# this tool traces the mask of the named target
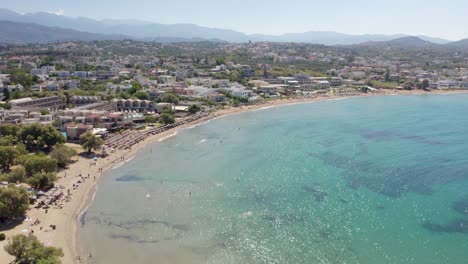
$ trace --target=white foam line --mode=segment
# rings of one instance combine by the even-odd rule
[[[336,101],[348,99],[348,97],[343,97],[339,98],[329,99],[326,101]]]
[[[275,106],[264,106],[266,107],[262,107],[258,110],[261,110],[270,109],[274,107]]]
[[[135,157],[136,156],[132,156],[125,161],[128,162],[134,159]]]
[[[161,142],[167,139],[176,135],[177,135],[177,131],[165,137],[159,139],[158,142]]]
[[[112,167],[112,170],[116,169],[122,166],[123,164],[124,166],[124,162],[120,162],[116,164]]]
[[[82,215],[87,212],[87,211],[92,204],[92,203],[94,200],[96,196],[98,190],[98,186],[96,183],[95,187],[94,192],[91,198],[91,199],[87,205],[80,213],[78,217],[78,219],[81,219]]]
[[[212,120],[208,120],[206,121],[205,121],[201,123],[196,124],[192,126],[185,128],[188,129],[192,129],[208,123]]]
[[[91,202],[94,201],[95,197],[97,193],[98,187],[98,185],[96,185],[95,188],[95,190],[91,199]],[[88,205],[86,209],[90,206]]]

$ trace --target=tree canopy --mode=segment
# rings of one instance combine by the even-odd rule
[[[23,164],[23,165],[28,176],[33,176],[34,174],[41,173],[49,173],[56,172],[57,170],[57,160],[53,158],[43,155],[33,155],[29,156],[29,155],[25,157]]]
[[[165,102],[170,103],[177,105],[179,103],[179,99],[174,94],[168,93],[164,95],[161,98],[161,102]]]
[[[173,124],[175,121],[174,116],[172,114],[166,113],[162,113],[159,117],[160,122],[166,125],[167,124]]]
[[[54,186],[54,183],[56,179],[56,173],[54,172],[44,173],[46,172],[38,172],[40,173],[35,173],[33,176],[28,178],[27,181],[31,186],[32,187],[41,190],[48,190]]]
[[[156,121],[154,117],[150,115],[146,116],[145,117],[145,123],[155,123],[155,121]]]
[[[56,145],[50,153],[49,156],[57,160],[57,163],[59,167],[64,168],[70,163],[71,163],[71,158],[76,155],[77,155],[77,151],[74,149],[70,147],[68,147],[62,144],[58,145]]]
[[[103,142],[102,138],[98,137],[90,132],[86,132],[80,136],[80,143],[84,149],[86,149],[88,153],[92,151],[90,150],[97,150],[102,146]]]
[[[29,206],[29,198],[28,194],[24,188],[20,188],[13,186],[15,185],[11,185],[6,188],[0,188],[0,221],[7,221],[15,219],[22,217],[25,213]]]
[[[19,151],[13,146],[0,146],[0,166],[1,166],[3,170],[9,170],[19,156]]]
[[[24,126],[21,127],[17,134],[18,140],[26,145],[29,149],[44,150],[51,148],[57,144],[61,144],[65,142],[64,136],[51,125],[44,125],[39,123],[35,123],[30,125]]]
[[[24,182],[24,181],[26,177],[26,172],[24,168],[25,167],[19,166],[14,168],[10,172],[1,176],[1,181],[6,181],[10,183],[13,183]]]
[[[140,83],[136,82],[132,82],[131,85],[132,87],[127,91],[132,95],[133,95],[137,92],[142,90],[143,89]]]
[[[200,111],[200,106],[199,106],[195,104],[191,105],[189,108],[189,112],[193,114],[194,114]]]
[[[24,72],[19,70],[16,70],[10,73],[10,80],[12,83],[19,84],[26,88],[30,88],[34,83],[32,76]]]
[[[15,257],[15,262],[25,264],[57,264],[61,263],[60,258],[64,256],[62,249],[48,246],[46,246],[39,241],[34,235],[28,235],[20,234],[14,236],[10,238],[5,246],[5,251],[9,254]]]
[[[143,100],[149,100],[149,95],[146,93],[142,91],[138,91],[132,95],[138,99]]]
[[[403,89],[407,90],[411,90],[414,89],[415,85],[414,82],[408,81],[403,84]]]
[[[17,134],[20,129],[20,127],[16,125],[10,124],[3,124],[1,125],[0,126],[0,136],[8,136],[8,135],[16,137]]]

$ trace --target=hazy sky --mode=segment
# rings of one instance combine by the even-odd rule
[[[79,16],[97,19],[111,18],[116,19],[138,19],[167,24],[178,23],[189,23],[212,27],[231,29],[247,33],[279,34],[312,31],[335,31],[353,34],[378,33],[389,34],[397,33],[417,35],[426,35],[456,40],[468,37],[468,0],[319,0],[212,0],[73,0],[0,0],[0,7],[6,8],[22,13],[42,11],[51,12],[75,17]]]

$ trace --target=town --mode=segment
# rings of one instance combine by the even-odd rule
[[[105,169],[118,167],[125,163],[138,147],[153,136],[167,137],[173,128],[188,126],[218,115],[223,111],[286,103],[344,97],[389,94],[433,93],[446,91],[457,92],[468,89],[468,52],[464,50],[427,49],[386,45],[370,45],[330,46],[294,43],[254,42],[240,43],[202,42],[160,43],[130,40],[71,42],[40,44],[0,44],[0,156],[2,168],[0,194],[7,196],[6,211],[0,210],[0,221],[7,222],[23,221],[17,229],[53,240],[60,245],[65,243],[70,234],[59,233],[52,238],[57,226],[70,225],[78,218],[73,214],[59,218],[61,222],[49,223],[48,212],[54,208],[59,210],[68,205],[71,212],[80,210],[82,203]],[[53,249],[53,257],[56,261],[64,255],[61,249]],[[68,259],[75,253],[65,248]],[[24,217],[31,205],[35,207]],[[15,230],[10,230],[8,235],[13,235]],[[81,256],[76,256],[76,261],[81,261]],[[40,223],[50,224],[44,228]]]
[[[0,113],[0,122],[20,125],[33,123],[52,124],[71,141],[78,140],[81,134],[91,130],[103,135],[124,128],[140,128],[146,124],[164,125],[199,111],[209,112],[219,108],[251,104],[282,97],[309,96],[363,92],[377,92],[381,90],[445,89],[468,88],[468,59],[461,54],[435,57],[431,54],[413,54],[417,59],[411,60],[409,55],[399,54],[361,55],[354,49],[305,44],[257,43],[183,43],[163,44],[128,40],[124,41],[74,42],[51,44],[5,45],[0,48],[0,88],[3,108]]]

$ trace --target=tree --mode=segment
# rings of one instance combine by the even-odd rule
[[[68,147],[62,144],[58,145],[56,145],[50,153],[49,156],[57,160],[57,163],[59,167],[64,168],[70,163],[71,163],[71,158],[76,155],[77,155],[77,151],[74,149],[70,147]]]
[[[33,124],[21,127],[18,133],[18,139],[23,143],[30,149],[43,150],[47,150],[51,148],[57,144],[61,144],[65,142],[64,136],[51,125],[45,125],[38,123]]]
[[[56,173],[54,172],[44,173],[46,172],[38,172],[40,173],[35,173],[32,177],[28,178],[27,181],[31,186],[31,187],[42,190],[47,190],[53,187],[56,179]]]
[[[385,82],[389,82],[390,80],[390,68],[387,68],[385,74]]]
[[[146,115],[148,116],[145,116],[145,123],[155,123],[155,121],[156,121],[154,117],[150,115]]]
[[[34,174],[41,173],[47,173],[56,172],[57,170],[57,160],[53,158],[43,155],[33,155],[31,156],[27,156],[24,161],[23,164],[24,167],[28,176],[33,176]]]
[[[409,81],[407,83],[406,81],[403,85],[403,89],[407,90],[411,90],[414,89],[415,85],[413,82]]]
[[[4,100],[6,101],[10,99],[10,93],[8,89],[4,88],[3,91]]]
[[[50,111],[47,109],[41,109],[40,112],[41,115],[46,115],[50,114]]]
[[[164,113],[159,116],[159,118],[160,122],[166,125],[167,124],[173,124],[175,121],[174,116],[168,113]]]
[[[103,142],[103,140],[90,132],[86,132],[80,136],[80,143],[84,149],[86,149],[88,153],[90,153],[92,149],[97,150],[102,146]]]
[[[225,64],[225,60],[223,58],[219,57],[217,58],[216,59],[216,65],[220,65]]]
[[[15,257],[15,262],[25,264],[57,264],[61,263],[60,258],[64,256],[62,249],[54,247],[46,246],[39,241],[34,235],[30,234],[30,235],[19,234],[10,238],[4,248],[7,253]]]
[[[131,98],[131,95],[127,92],[121,92],[119,95],[119,97],[123,99],[127,99]]]
[[[14,136],[16,137],[17,133],[18,132],[20,128],[18,125],[8,124],[4,124],[0,125],[0,136],[5,136],[9,135]]]
[[[16,187],[14,185],[10,185],[6,188],[0,188],[0,221],[8,221],[16,219],[22,217],[25,213],[29,206],[29,196],[25,189]]]
[[[132,82],[131,84],[132,86],[128,91],[131,95],[135,94],[137,92],[142,90],[142,87],[140,83],[136,82]]]
[[[190,106],[188,110],[189,110],[190,113],[194,114],[200,111],[201,109],[199,108],[201,107],[195,104],[194,104]]]
[[[425,78],[421,84],[421,89],[426,90],[428,89],[430,85],[429,80],[426,79]]]
[[[14,145],[15,141],[15,137],[11,135],[6,135],[8,136],[1,136],[0,139],[0,146],[10,146]]]
[[[149,100],[149,95],[146,93],[142,91],[137,91],[133,96],[141,100]]]
[[[174,94],[168,93],[164,95],[161,98],[161,102],[165,102],[170,103],[177,105],[179,103],[179,99]]]
[[[19,156],[19,153],[17,149],[16,151],[16,148],[12,146],[0,146],[0,164],[3,170],[9,170]]]
[[[11,170],[11,172],[6,175],[6,180],[10,183],[24,182],[24,181],[26,177],[26,172],[24,168],[25,167],[19,166],[15,168]]]
[[[20,84],[24,87],[26,88],[30,88],[34,83],[32,76],[22,71],[16,70],[10,73],[10,81],[16,84]]]
[[[231,82],[236,82],[240,83],[242,82],[241,73],[240,75],[239,71],[232,71],[229,76],[230,83]]]

